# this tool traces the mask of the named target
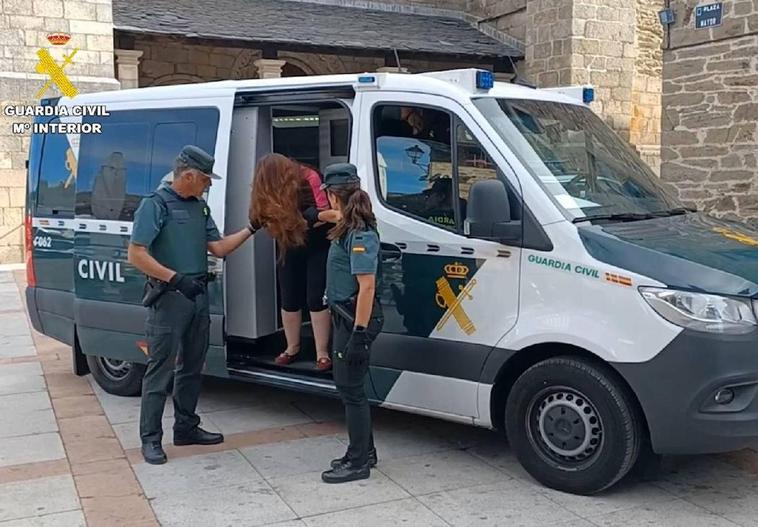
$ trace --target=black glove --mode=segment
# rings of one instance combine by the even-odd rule
[[[344,352],[349,365],[356,366],[361,366],[368,361],[370,352],[369,349],[370,339],[365,329],[361,328],[355,328],[352,333],[346,344]]]
[[[319,221],[318,216],[319,212],[316,207],[310,207],[305,210],[302,214],[305,219],[307,223],[309,228],[311,228]]]
[[[173,289],[178,291],[187,298],[194,301],[195,297],[203,293],[205,289],[202,283],[187,276],[179,273],[176,273],[169,282],[169,286]]]

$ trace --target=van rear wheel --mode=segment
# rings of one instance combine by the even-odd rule
[[[145,370],[145,365],[137,363],[104,357],[87,355],[87,362],[94,379],[108,393],[121,396],[134,396],[141,394],[141,386],[142,380]]]
[[[518,378],[511,390],[506,406],[506,427],[509,441],[520,463],[534,478],[547,487],[574,494],[591,495],[607,489],[624,477],[633,466],[639,455],[643,434],[641,421],[634,403],[628,392],[611,371],[602,366],[575,357],[556,357],[541,362],[531,367]]]

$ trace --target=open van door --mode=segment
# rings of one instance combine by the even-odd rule
[[[219,228],[223,233],[229,136],[234,92],[215,89],[212,97],[204,97],[200,87],[196,97],[171,97],[168,91],[164,98],[145,101],[138,97],[131,101],[105,104],[110,115],[106,117],[84,117],[102,124],[102,133],[81,136],[78,160],[74,223],[74,316],[77,335],[83,354],[98,358],[87,360],[107,381],[116,384],[125,374],[124,364],[146,362],[144,339],[145,308],[141,305],[145,276],[127,263],[127,252],[134,214],[142,199],[171,180],[174,160],[184,145],[194,144],[213,154],[216,160],[214,171],[224,178],[210,189],[207,199],[211,213]],[[210,346],[205,373],[225,375],[223,272],[221,263],[209,255],[209,288],[211,319]]]

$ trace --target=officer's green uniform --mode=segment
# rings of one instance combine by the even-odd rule
[[[208,347],[210,319],[207,290],[191,300],[174,290],[168,290],[148,309],[145,331],[148,345],[148,360],[142,386],[140,433],[143,444],[162,440],[161,422],[169,385],[174,376],[173,398],[175,413],[174,434],[187,432],[199,425],[200,419],[195,412],[201,385],[202,371]],[[161,264],[177,272],[197,279],[207,285],[207,242],[222,239],[205,201],[197,198],[183,198],[167,185],[143,200],[135,213],[131,242],[148,248],[149,253]]]
[[[380,275],[379,261],[380,241],[377,231],[349,231],[341,239],[332,241],[327,260],[327,299],[332,311],[333,335],[333,377],[345,407],[349,444],[347,458],[353,467],[362,467],[367,463],[369,451],[374,449],[369,403],[364,388],[369,366],[369,347],[362,356],[352,356],[349,352],[348,343],[353,334],[355,310],[359,288],[356,275],[369,274]],[[380,303],[375,299],[369,324],[366,330],[368,344],[374,340],[384,324]],[[327,167],[324,186],[341,183],[340,177],[331,177]]]

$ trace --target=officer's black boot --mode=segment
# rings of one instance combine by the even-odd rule
[[[224,436],[219,433],[213,433],[206,431],[199,427],[196,427],[186,432],[174,432],[174,445],[178,446],[195,445],[211,445],[221,443],[224,441]]]
[[[322,480],[326,483],[341,483],[364,479],[370,478],[370,468],[368,463],[360,467],[354,467],[351,463],[347,463],[322,473]]]
[[[368,453],[368,463],[371,468],[375,467],[378,461],[376,449],[372,448]],[[347,454],[345,456],[332,460],[330,465],[332,469],[334,469],[349,462]]]
[[[157,465],[167,463],[167,457],[162,447],[161,443],[156,441],[157,442],[149,442],[142,445],[142,453],[144,459],[147,463]]]

